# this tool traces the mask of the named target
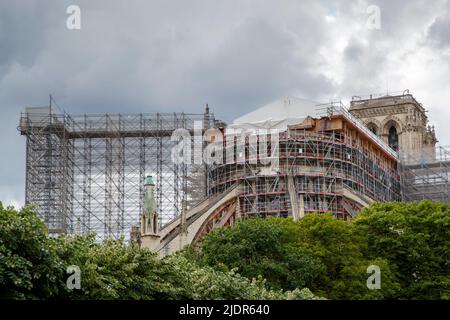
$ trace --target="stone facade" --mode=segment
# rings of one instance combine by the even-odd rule
[[[414,161],[435,159],[435,147],[437,140],[435,134],[434,127],[428,125],[428,118],[424,108],[410,93],[396,96],[387,96],[376,98],[352,100],[349,111],[358,118],[370,129],[379,136],[394,149],[400,152],[401,157]]]

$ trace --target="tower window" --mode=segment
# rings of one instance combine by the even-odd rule
[[[396,151],[398,151],[398,137],[397,128],[396,130],[395,126],[391,126],[389,130],[388,141],[389,146]]]
[[[368,125],[367,123],[367,128],[371,131],[376,135],[378,134],[378,130],[377,126],[373,123],[369,123]]]

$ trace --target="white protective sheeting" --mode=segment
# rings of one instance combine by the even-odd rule
[[[308,116],[314,116],[315,112],[315,108],[318,103],[312,101],[291,97],[287,97],[268,104],[240,117],[234,120],[232,124],[228,125],[227,130],[232,129],[244,129],[254,130],[275,129],[278,131],[282,131],[286,130],[288,125],[296,124],[301,122]]]

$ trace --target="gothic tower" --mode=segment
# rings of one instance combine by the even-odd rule
[[[429,126],[425,108],[407,91],[403,95],[392,96],[388,95],[377,98],[362,99],[358,97],[353,97],[349,111],[358,118],[373,132],[382,138],[392,148],[399,152],[401,157],[410,161],[432,160],[435,159],[435,145],[437,141],[435,134],[434,127]]]
[[[156,210],[156,205],[154,191],[155,185],[153,182],[153,178],[149,174],[146,178],[144,189],[145,190],[144,199],[143,210],[140,221],[140,226],[133,226],[131,231],[130,236],[131,243],[136,243],[140,247],[144,247],[155,248],[160,240],[160,230],[159,223],[158,214]]]

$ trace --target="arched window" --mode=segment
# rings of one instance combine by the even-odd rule
[[[394,127],[396,126],[391,126],[389,130],[388,141],[389,146],[393,149],[397,151],[398,151],[398,136],[397,129]]]
[[[378,134],[378,130],[377,126],[373,123],[368,123],[367,126],[367,128],[375,134],[377,135]]]

